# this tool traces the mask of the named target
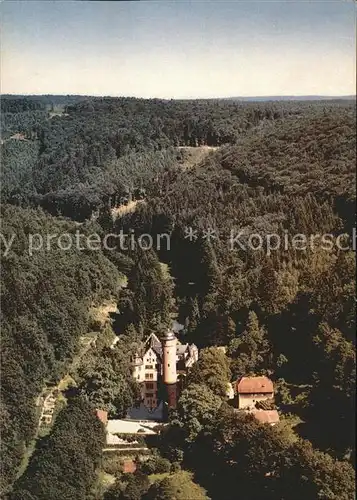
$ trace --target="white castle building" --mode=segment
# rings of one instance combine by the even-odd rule
[[[166,402],[169,408],[176,406],[177,392],[182,386],[183,381],[188,369],[198,360],[198,350],[195,344],[181,344],[176,337],[173,331],[169,330],[160,340],[154,333],[150,334],[143,344],[142,349],[138,352],[133,360],[133,376],[141,388],[142,404],[150,411],[155,411],[162,402]]]

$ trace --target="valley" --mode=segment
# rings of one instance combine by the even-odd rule
[[[241,102],[221,100],[150,100],[130,98],[72,98],[7,96],[1,101],[5,140],[2,146],[2,244],[16,234],[11,250],[2,255],[3,360],[2,369],[3,446],[7,459],[2,472],[2,491],[7,500],[63,498],[74,500],[130,500],[131,488],[141,492],[137,499],[159,494],[165,486],[170,492],[189,487],[199,499],[233,500],[238,487],[249,493],[246,500],[288,498],[334,498],[350,500],[353,489],[354,451],[353,426],[355,315],[353,234],[355,199],[355,107],[352,101]],[[270,381],[273,391],[246,406],[238,385],[244,379]],[[153,417],[161,413],[154,433],[144,433],[145,421],[132,432],[127,427],[140,409]],[[298,241],[297,235],[305,235],[315,246],[273,245],[268,253],[260,242],[272,236]],[[120,247],[121,233],[153,240],[153,246]],[[62,242],[28,251],[29,235],[37,235],[37,240]],[[241,245],[227,246],[231,232],[244,234]],[[69,245],[78,230],[89,248]],[[158,235],[166,234],[170,244],[157,247]],[[328,246],[314,235],[334,235]],[[334,240],[345,233],[342,247]],[[303,485],[298,479],[303,473],[308,478]],[[117,427],[111,438],[110,427]]]

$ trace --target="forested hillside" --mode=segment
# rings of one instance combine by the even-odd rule
[[[94,414],[90,405],[85,400],[79,399],[73,400],[60,413],[50,435],[43,439],[31,460],[29,467],[16,485],[15,490],[9,497],[15,500],[22,498],[44,500],[59,498],[71,500],[81,500],[85,498],[97,500],[92,490],[96,480],[96,472],[101,462],[104,439],[104,428]]]
[[[270,125],[251,131],[235,145],[222,148],[196,169],[181,173],[167,172],[159,181],[156,194],[132,215],[116,222],[115,229],[135,227],[144,232],[171,234],[171,250],[160,252],[160,258],[168,263],[175,280],[175,289],[180,321],[185,324],[187,338],[202,347],[209,345],[228,345],[235,379],[247,373],[268,373],[285,385],[284,403],[300,414],[307,423],[301,426],[301,433],[321,448],[342,457],[354,450],[353,421],[355,360],[355,293],[354,288],[355,262],[352,246],[355,198],[355,126],[353,109],[332,107]],[[267,252],[266,245],[259,249],[248,244],[250,235],[259,234],[263,239],[274,233],[284,241],[284,235],[337,235],[349,231],[349,252],[329,245],[327,250],[317,238],[315,244],[300,251],[291,245]],[[293,396],[287,394],[303,384],[305,389],[295,405]],[[243,232],[238,244],[231,244],[230,236],[233,229],[233,235]],[[189,226],[198,232],[191,241],[186,237]],[[206,238],[209,227],[216,232]]]
[[[213,100],[173,101],[114,98],[8,97],[2,101],[2,298],[2,439],[6,460],[3,469],[3,491],[7,492],[15,480],[26,449],[37,432],[36,400],[45,385],[59,381],[76,355],[80,338],[94,328],[90,316],[92,308],[111,298],[119,309],[111,328],[119,337],[118,350],[109,350],[105,342],[77,369],[77,385],[49,434],[34,453],[25,472],[16,482],[12,498],[51,498],[63,485],[56,483],[51,490],[48,483],[68,474],[72,436],[67,426],[75,419],[79,448],[88,451],[88,461],[76,463],[76,480],[83,479],[75,493],[64,498],[92,498],[100,461],[100,427],[88,416],[89,436],[78,421],[98,406],[107,407],[112,415],[123,415],[136,398],[128,363],[134,344],[150,332],[158,333],[169,326],[174,313],[184,329],[179,340],[193,342],[204,352],[198,369],[193,369],[159,451],[178,467],[192,471],[201,487],[194,485],[202,498],[231,500],[230,492],[240,490],[247,500],[311,499],[348,500],[353,499],[355,358],[355,264],[352,232],[355,222],[356,105],[346,101],[247,103]],[[270,375],[277,389],[276,405],[296,423],[286,431],[271,429],[233,413],[225,402],[225,384],[247,374]],[[105,498],[130,500],[167,498],[180,488],[181,474],[150,488],[141,476],[119,484]],[[77,230],[87,237],[97,233],[101,242],[96,250],[58,247],[56,237],[46,247],[46,235],[75,234]],[[137,237],[145,233],[154,239],[165,233],[171,245],[149,250],[119,246],[121,232]],[[217,147],[186,168],[189,148]],[[29,253],[29,235],[42,234],[45,244]],[[291,237],[304,234],[310,243],[299,248],[291,244]],[[228,354],[224,358],[208,348],[225,345]],[[102,247],[103,238],[110,233],[111,249]],[[346,232],[341,248],[335,244],[336,237]],[[208,469],[200,466],[209,459]],[[64,483],[71,484],[71,474]]]
[[[35,401],[46,383],[54,384],[65,371],[68,363],[77,351],[79,337],[89,331],[90,308],[108,298],[118,296],[120,272],[101,252],[81,252],[74,249],[64,251],[54,246],[49,252],[45,246],[35,253],[29,255],[29,234],[75,233],[75,226],[72,222],[52,218],[39,210],[24,209],[3,205],[1,214],[2,220],[1,234],[8,241],[15,235],[10,252],[6,256],[2,238],[1,294],[2,358],[1,402],[2,422],[2,450],[6,457],[2,469],[4,483],[13,480],[25,449],[35,434],[39,416],[36,411]]]
[[[115,203],[115,199],[134,194],[133,190],[147,185],[140,175],[128,183],[127,178],[131,173],[130,164],[140,162],[145,170],[152,163],[151,152],[181,145],[219,145],[235,142],[240,134],[263,121],[274,121],[286,115],[302,113],[295,105],[281,106],[277,104],[242,104],[219,101],[169,101],[114,98],[93,98],[62,107],[63,114],[53,116],[47,110],[47,119],[37,108],[44,107],[46,102],[22,99],[15,101],[7,99],[2,102],[4,137],[16,131],[23,134],[23,140],[34,140],[39,149],[38,161],[32,168],[33,178],[22,185],[22,189],[18,187],[17,179],[22,179],[24,166],[5,150],[4,167],[12,172],[12,177],[3,185],[3,201],[35,205],[40,204],[55,214],[60,213],[80,219],[87,217],[105,201]],[[35,107],[35,111],[29,112],[29,107]],[[155,177],[152,173],[149,180]]]

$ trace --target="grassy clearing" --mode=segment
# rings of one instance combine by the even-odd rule
[[[116,480],[115,476],[106,472],[102,471],[99,474],[99,478],[102,485],[106,488],[114,484]]]
[[[137,209],[138,205],[145,203],[145,200],[134,200],[129,202],[125,205],[120,205],[119,207],[115,207],[111,209],[111,213],[114,220],[115,219],[121,217],[126,214],[134,212]]]
[[[116,479],[114,475],[105,472],[99,469],[98,474],[98,478],[92,492],[93,498],[103,498],[103,496],[108,489],[115,483]]]
[[[66,374],[60,381],[58,385],[58,388],[61,392],[66,390],[70,387],[73,386],[77,385],[76,384],[73,378],[68,374]]]
[[[217,150],[219,148],[212,146],[199,146],[195,147],[189,146],[179,146],[178,149],[185,152],[185,157],[182,163],[182,169],[185,170],[190,169],[194,167],[199,165],[210,153]]]
[[[168,264],[161,262],[160,263],[161,271],[162,275],[165,280],[170,280],[171,278],[170,270]]]
[[[18,471],[16,479],[18,479],[25,471],[28,466],[30,458],[34,451],[36,446],[36,439],[33,439],[29,444],[27,447],[22,459],[21,464]]]
[[[96,321],[102,328],[110,319],[110,314],[113,313],[117,312],[117,302],[113,300],[112,301],[108,301],[99,306],[95,307],[92,307],[90,315],[92,320]]]
[[[150,482],[150,484],[152,484],[163,479],[164,479],[170,475],[170,472],[165,472],[167,473],[162,473],[152,474],[148,476],[148,478]]]

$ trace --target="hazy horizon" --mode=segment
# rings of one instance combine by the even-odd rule
[[[2,33],[1,38],[1,90],[3,94],[42,95],[126,96],[131,97],[171,99],[323,96],[328,97],[356,96],[355,60],[355,19],[356,7],[354,2],[226,2],[163,2],[96,2],[90,1],[72,2],[6,1],[1,4]]]
[[[356,98],[356,94],[326,95],[313,94],[313,95],[298,94],[290,95],[259,95],[242,96],[234,95],[230,96],[196,97],[182,97],[184,98],[176,97],[171,98],[163,97],[149,97],[125,95],[117,94],[119,95],[103,94],[86,94],[64,93],[11,93],[10,92],[1,94],[3,97],[10,96],[41,97],[42,96],[68,96],[108,98],[134,98],[139,99],[178,100],[219,100],[240,99],[244,100],[253,99],[269,99],[280,98],[284,99],[289,97],[297,99],[304,98],[318,99],[331,98],[341,99]]]

